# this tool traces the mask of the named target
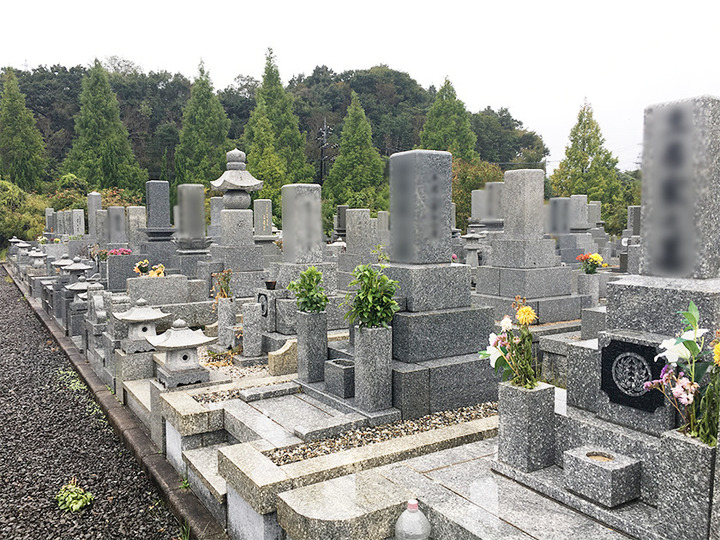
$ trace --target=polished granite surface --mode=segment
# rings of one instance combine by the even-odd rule
[[[362,480],[352,475],[290,491],[279,496],[287,500],[280,520],[292,539],[304,537],[313,518],[324,515],[326,519],[331,508],[338,508],[339,495],[343,501],[341,515],[334,516],[340,521],[353,522],[368,534],[369,530],[362,524],[383,509],[384,523],[375,523],[369,538],[384,538],[390,535],[393,522],[388,516],[402,511],[403,501],[408,494],[418,499],[421,507],[433,526],[433,538],[536,539],[554,540],[588,538],[604,540],[628,538],[590,518],[492,471],[490,467],[497,451],[497,438],[465,445],[365,471]],[[303,522],[304,534],[293,535],[293,524]],[[350,530],[344,530],[345,538],[358,537]],[[326,538],[336,538],[329,529],[325,529]],[[364,491],[366,486],[373,491],[372,496]],[[347,489],[347,482],[352,483],[354,489]],[[383,491],[393,496],[382,497]],[[334,490],[330,483],[338,483]]]

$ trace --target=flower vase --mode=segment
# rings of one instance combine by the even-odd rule
[[[234,336],[237,317],[237,311],[236,304],[233,297],[222,297],[217,299],[218,327],[217,325],[218,337],[217,346],[224,350],[231,349],[234,345]]]
[[[551,466],[555,460],[555,386],[540,382],[533,390],[513,385],[509,382],[502,382],[499,386],[499,435],[498,460],[524,472],[531,472]]]
[[[600,279],[600,275],[596,273],[589,274],[582,272],[578,275],[578,294],[582,295],[589,296],[592,304],[585,307],[596,307],[599,303]]]
[[[355,404],[363,411],[372,412],[392,408],[392,328],[355,326],[354,332],[355,386]]]
[[[661,433],[659,454],[660,460],[657,475],[662,481],[658,496],[658,515],[662,516],[657,532],[668,538],[718,538],[710,535],[713,500],[714,474],[717,450],[692,437],[675,430]]]
[[[297,337],[298,341],[297,346],[298,379],[304,382],[319,382],[325,379],[324,373],[325,363],[328,359],[327,330],[327,315],[326,311],[316,312],[307,312],[298,310],[296,315]]]

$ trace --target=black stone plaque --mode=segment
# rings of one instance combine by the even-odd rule
[[[664,396],[657,390],[645,390],[643,386],[645,382],[660,378],[660,374],[666,362],[653,360],[658,353],[657,348],[613,339],[601,352],[601,389],[608,395],[610,402],[616,403],[652,413],[664,404]]]
[[[261,306],[261,315],[263,318],[267,318],[268,316],[269,309],[268,308],[269,300],[268,302],[268,297],[267,295],[262,293],[258,293],[258,302]]]

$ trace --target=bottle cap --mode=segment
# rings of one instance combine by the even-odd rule
[[[407,509],[411,511],[417,511],[418,509],[418,501],[414,499],[410,499],[407,505]]]

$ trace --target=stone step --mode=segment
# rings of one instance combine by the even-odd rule
[[[227,489],[226,482],[218,472],[218,449],[228,445],[224,444],[219,444],[192,450],[187,450],[182,453],[183,459],[187,467],[187,479],[193,492],[200,500],[222,527],[226,527],[226,501]]]
[[[239,442],[246,442],[263,439],[275,447],[287,446],[303,442],[291,432],[252,406],[240,400],[229,400],[223,404],[224,416],[224,426],[226,431]]]
[[[150,383],[151,379],[140,379],[136,380],[123,382],[122,389],[118,389],[122,394],[121,398],[126,406],[139,418],[148,429],[150,428],[151,412],[151,396]]]

